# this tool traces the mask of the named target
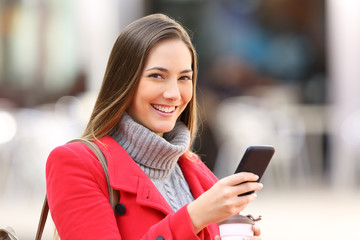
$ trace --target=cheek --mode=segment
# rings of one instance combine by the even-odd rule
[[[184,101],[184,102],[188,103],[192,98],[193,94],[192,82],[191,84],[189,84],[185,86],[184,87],[182,91],[182,97]]]
[[[132,100],[131,100],[130,104],[127,109],[127,111],[134,120],[138,121],[140,116],[139,117],[139,112],[141,112],[141,106],[144,104],[141,104],[141,96],[142,98],[141,91],[139,94],[139,91],[135,91],[135,93]]]

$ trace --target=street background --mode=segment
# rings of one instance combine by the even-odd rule
[[[276,152],[263,179],[264,188],[244,212],[264,216],[260,223],[263,240],[292,239],[356,239],[359,235],[356,231],[360,213],[360,160],[360,71],[358,65],[360,61],[360,2],[353,0],[113,0],[106,1],[86,0],[0,0],[0,226],[12,226],[22,240],[34,239],[45,190],[45,164],[48,155],[53,148],[81,135],[86,125],[101,83],[111,48],[121,30],[132,21],[148,14],[162,12],[181,22],[189,31],[199,56],[199,74],[197,92],[199,100],[201,123],[193,149],[219,178],[233,173],[246,148],[251,145],[274,145]],[[50,239],[54,227],[49,220],[45,230],[46,239]]]

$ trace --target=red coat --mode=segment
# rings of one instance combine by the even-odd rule
[[[68,144],[55,148],[49,156],[46,167],[47,193],[51,215],[62,240],[99,239],[103,240],[136,239],[200,239],[213,240],[219,233],[218,224],[211,224],[197,235],[195,234],[186,206],[174,213],[169,205],[147,176],[117,142],[108,135],[100,140],[104,145],[98,144],[106,156],[108,162],[110,185],[120,191],[120,202],[126,206],[126,213],[115,217],[109,202],[107,183],[101,164],[91,150],[82,143],[77,142]],[[196,157],[186,154],[179,158],[179,164],[188,183],[192,194],[196,198],[213,185],[218,180],[207,167]]]

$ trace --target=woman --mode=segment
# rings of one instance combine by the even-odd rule
[[[110,205],[106,180],[101,166],[93,153],[83,143],[71,143],[54,149],[48,159],[46,172],[47,180],[47,193],[51,214],[61,239],[209,239],[218,238],[218,222],[241,211],[255,198],[254,194],[238,197],[239,194],[263,188],[261,184],[254,182],[257,178],[253,173],[241,173],[230,176],[219,181],[190,150],[196,130],[196,104],[195,91],[197,72],[197,59],[195,50],[187,33],[180,24],[162,14],[156,14],[139,19],[125,28],[116,41],[111,53],[101,89],[83,137],[94,141],[102,150],[108,161],[110,183],[112,187],[120,192],[120,202],[123,207],[122,215],[115,216]],[[259,239],[260,230],[255,228],[255,235],[252,239]]]

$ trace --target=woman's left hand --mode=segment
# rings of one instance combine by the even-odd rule
[[[245,238],[244,240],[246,239],[247,240],[261,240],[260,233],[261,235],[261,231],[259,227],[260,226],[255,225],[254,224],[252,229],[254,233],[254,236],[249,236],[248,239]],[[213,240],[221,240],[221,237],[219,236],[215,236],[215,239]]]
[[[254,233],[254,236],[249,238],[252,240],[261,240],[260,234],[261,236],[261,230],[259,226],[257,225],[253,225],[253,228],[252,229]]]

